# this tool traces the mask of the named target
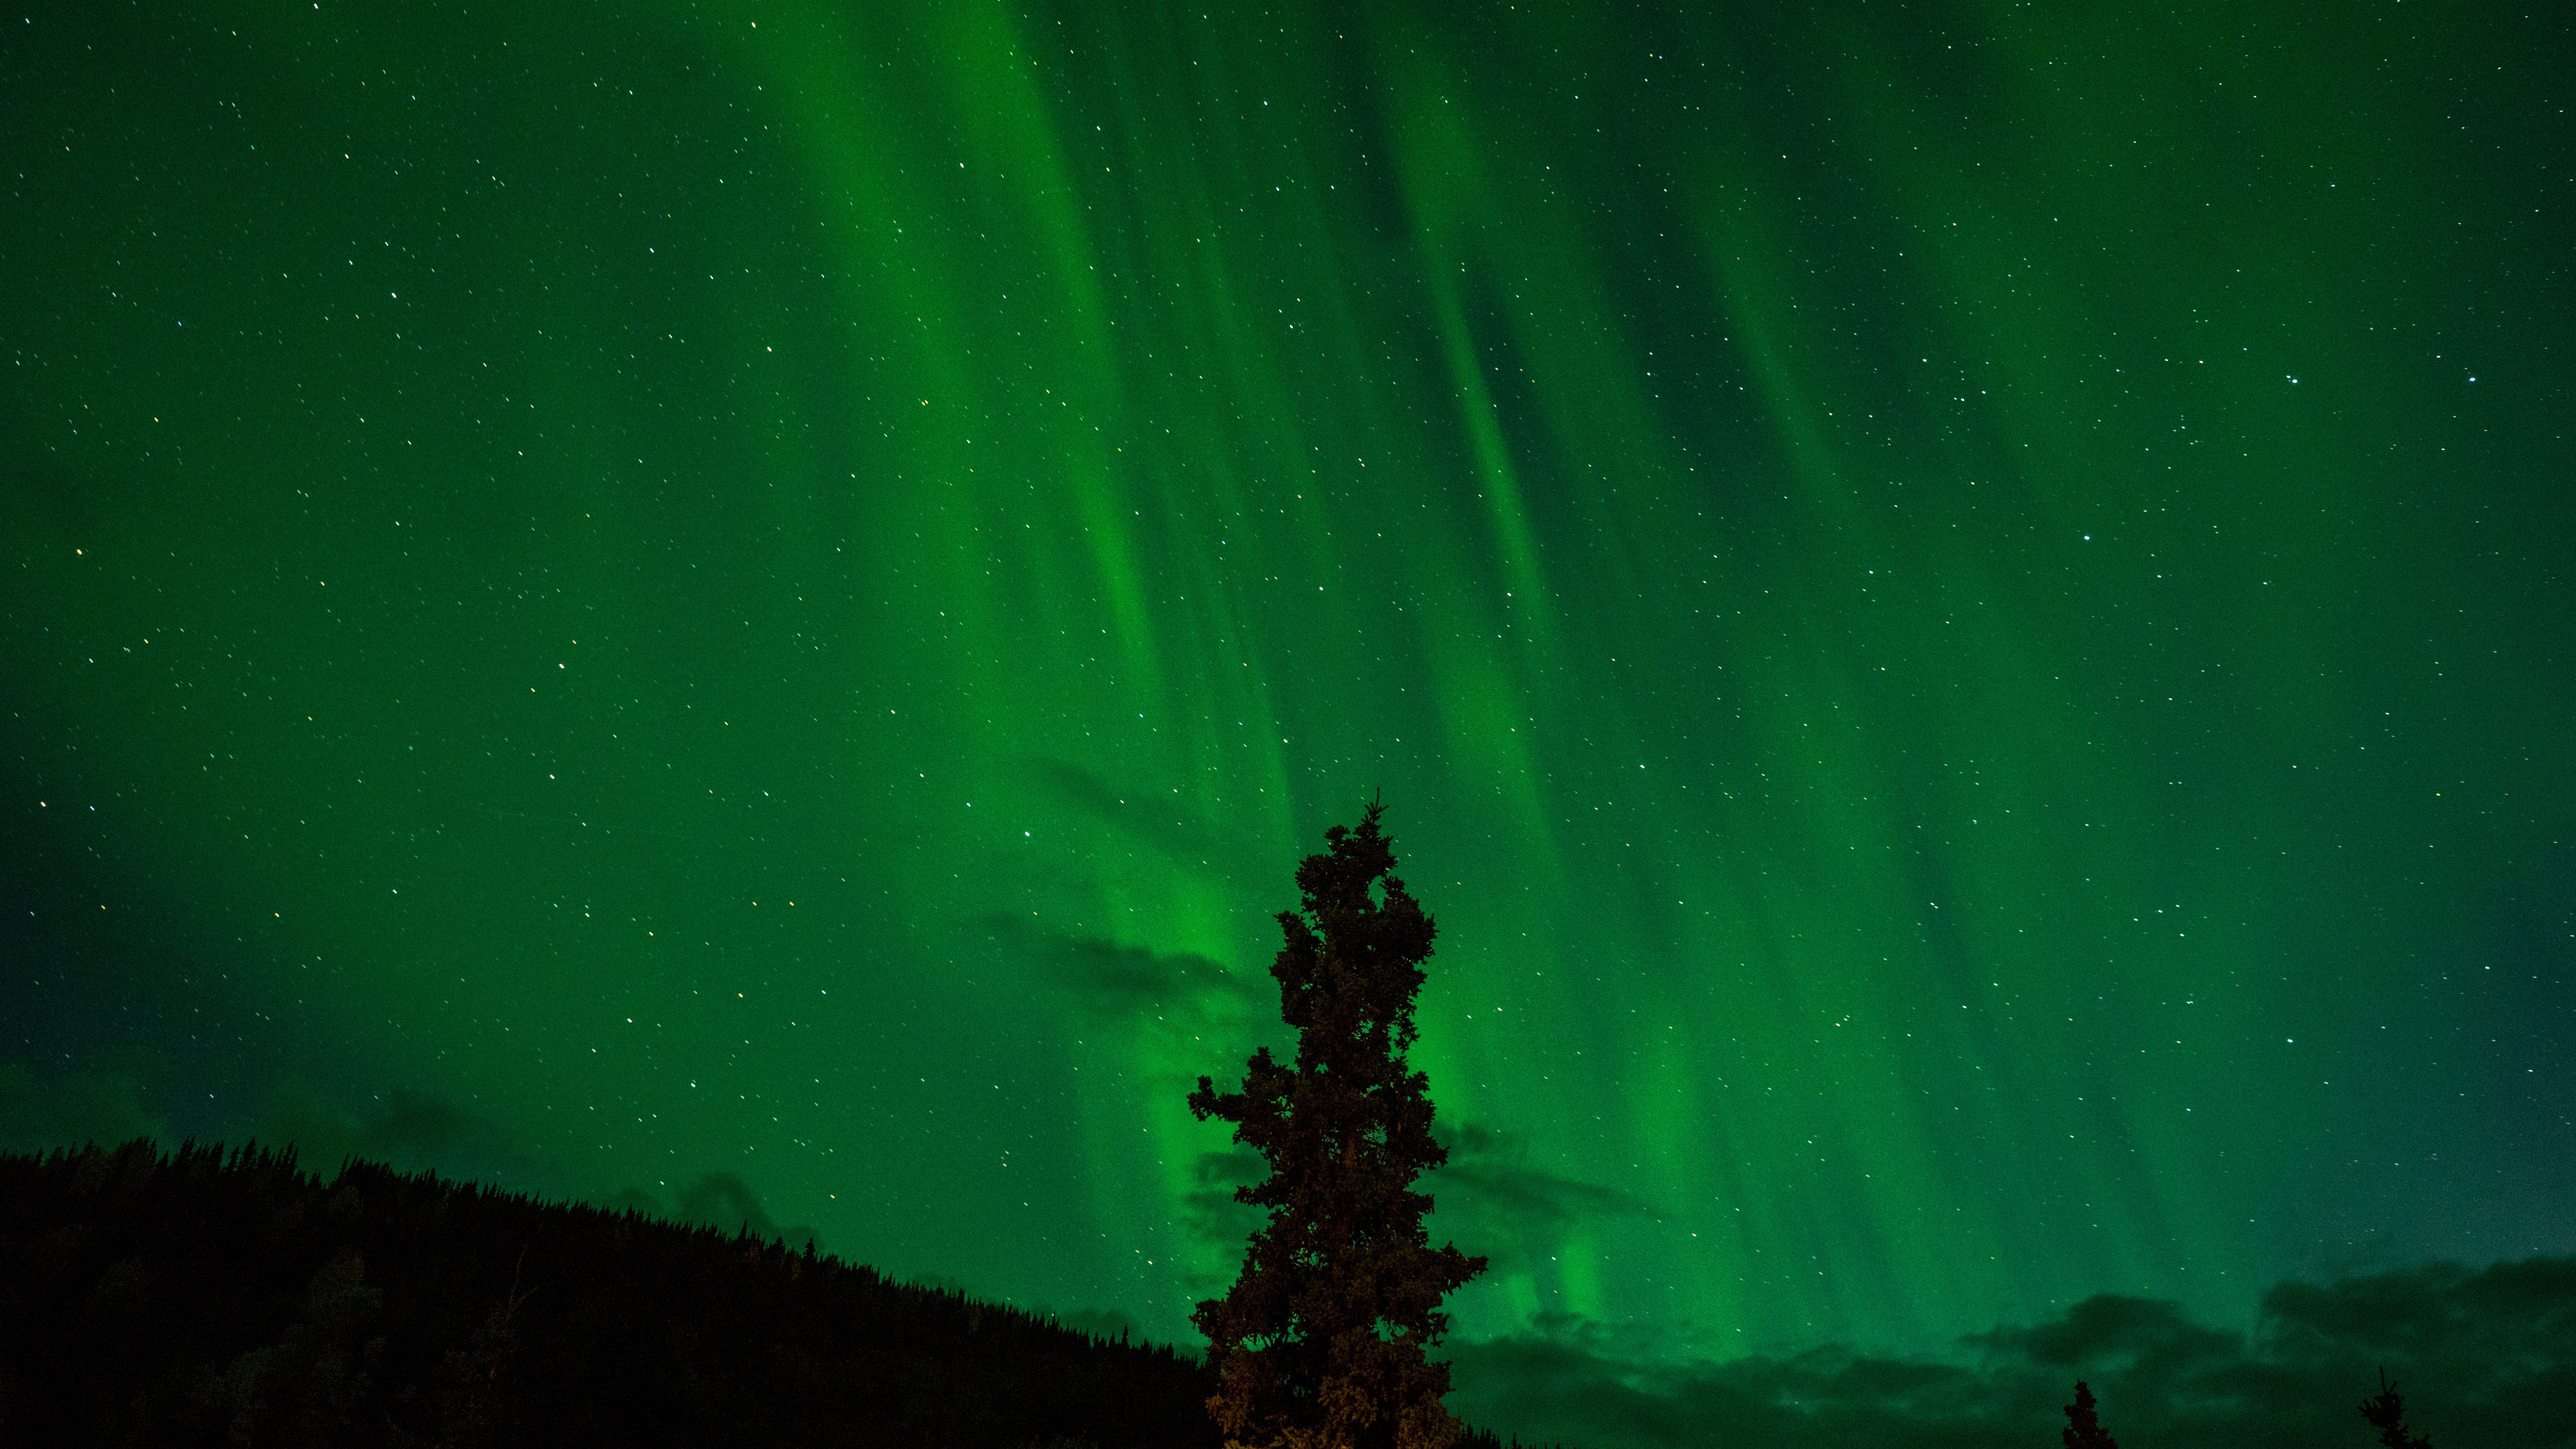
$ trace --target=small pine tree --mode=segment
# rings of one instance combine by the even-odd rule
[[[1221,1389],[1207,1404],[1230,1449],[1451,1449],[1463,1430],[1440,1402],[1448,1389],[1448,1365],[1424,1357],[1448,1330],[1441,1300],[1483,1270],[1487,1259],[1428,1245],[1423,1219],[1433,1200],[1409,1186],[1421,1172],[1444,1165],[1448,1152],[1433,1139],[1426,1075],[1408,1070],[1405,1053],[1419,1035],[1411,1014],[1436,929],[1398,877],[1374,801],[1356,829],[1328,829],[1329,852],[1306,857],[1296,872],[1302,909],[1279,914],[1286,942],[1273,963],[1285,1021],[1300,1032],[1295,1063],[1281,1064],[1263,1047],[1250,1059],[1242,1092],[1219,1094],[1206,1076],[1187,1100],[1195,1115],[1236,1123],[1234,1140],[1261,1152],[1271,1168],[1267,1181],[1237,1190],[1237,1201],[1269,1209],[1269,1223],[1251,1237],[1240,1276],[1225,1298],[1200,1303],[1192,1320],[1208,1338]]]
[[[2117,1449],[2116,1441],[2098,1422],[2095,1398],[2085,1381],[2077,1381],[2075,1388],[2075,1402],[2063,1409],[2070,1422],[2068,1427],[2061,1432],[2065,1449]]]
[[[2386,1449],[2430,1449],[2429,1436],[2411,1435],[2404,1421],[2402,1398],[2382,1368],[2380,1372],[2381,1394],[2360,1404],[2360,1412],[2371,1425],[2380,1431],[2380,1444]]]

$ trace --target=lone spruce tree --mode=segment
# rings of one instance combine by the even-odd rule
[[[2383,1368],[2380,1372],[2381,1394],[2360,1404],[2360,1411],[2371,1425],[2380,1430],[2380,1444],[2386,1449],[2430,1449],[2429,1437],[2413,1433],[2405,1422],[2403,1401],[2394,1384],[2389,1381]]]
[[[2099,1423],[2096,1401],[2086,1382],[2079,1380],[2075,1386],[2075,1402],[2063,1409],[2070,1423],[2061,1433],[2064,1449],[2118,1449],[2116,1441]]]
[[[1206,1076],[1187,1100],[1195,1115],[1236,1123],[1234,1140],[1261,1153],[1271,1168],[1266,1182],[1238,1189],[1236,1200],[1269,1210],[1269,1223],[1250,1238],[1241,1275],[1226,1297],[1200,1303],[1192,1320],[1208,1338],[1221,1389],[1207,1404],[1230,1449],[1450,1449],[1463,1431],[1442,1403],[1450,1368],[1424,1356],[1449,1328],[1441,1300],[1485,1269],[1487,1259],[1428,1245],[1422,1217],[1434,1204],[1410,1184],[1448,1159],[1429,1131],[1434,1116],[1425,1075],[1408,1069],[1405,1053],[1419,1035],[1411,1015],[1436,928],[1400,880],[1373,801],[1356,829],[1327,829],[1328,853],[1307,856],[1296,872],[1301,909],[1278,915],[1286,939],[1273,964],[1284,1020],[1299,1032],[1295,1063],[1282,1064],[1264,1047],[1249,1060],[1242,1092],[1219,1094]]]

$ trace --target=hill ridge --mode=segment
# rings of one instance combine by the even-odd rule
[[[1168,1345],[1110,1339],[956,1290],[905,1283],[805,1247],[578,1202],[560,1202],[352,1158],[329,1181],[302,1168],[291,1149],[185,1143],[169,1153],[140,1138],[117,1147],[0,1155],[0,1436],[17,1442],[331,1445],[884,1443],[987,1449],[1082,1445],[1217,1449],[1203,1406],[1214,1380],[1195,1356]]]

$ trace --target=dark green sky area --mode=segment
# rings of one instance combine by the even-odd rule
[[[1753,1374],[1841,1354],[2033,1353],[2044,1419],[2106,1319],[2267,1354],[2338,1279],[2451,1300],[2512,1279],[2576,1363],[2576,578],[2576,287],[2567,16],[2516,4],[1138,5],[767,3],[361,6],[49,4],[0,17],[0,745],[6,760],[0,1134],[19,1147],[121,1135],[291,1138],[320,1166],[354,1150],[539,1191],[810,1230],[848,1258],[1174,1338],[1237,1264],[1244,1160],[1182,1097],[1279,1033],[1267,967],[1295,861],[1382,787],[1406,879],[1442,925],[1416,1049],[1456,1151],[1434,1228],[1495,1265],[1457,1300],[1462,1409],[1525,1432],[1651,1441],[1690,1394],[1831,1397]]]

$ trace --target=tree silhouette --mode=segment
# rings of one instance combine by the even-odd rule
[[[2070,1423],[2061,1433],[2065,1449],[2117,1449],[2116,1441],[2098,1422],[2095,1399],[2086,1382],[2078,1381],[2075,1386],[2075,1402],[2063,1409]]]
[[[2360,1404],[2360,1411],[2369,1423],[2380,1430],[2380,1444],[2387,1449],[2430,1449],[2429,1436],[2411,1435],[2403,1417],[2403,1401],[2394,1384],[2389,1381],[2383,1368],[2380,1373],[2381,1394]]]
[[[1431,1250],[1422,1221],[1433,1199],[1410,1188],[1419,1173],[1445,1164],[1448,1154],[1433,1138],[1426,1076],[1408,1069],[1405,1053],[1419,1035],[1411,1016],[1436,928],[1395,874],[1390,842],[1378,829],[1382,805],[1372,801],[1356,829],[1327,829],[1328,853],[1307,856],[1296,872],[1301,909],[1278,915],[1286,941],[1273,963],[1285,1022],[1299,1031],[1295,1063],[1282,1064],[1264,1047],[1250,1058],[1242,1092],[1219,1094],[1206,1076],[1187,1100],[1195,1115],[1236,1123],[1234,1140],[1260,1152],[1271,1168],[1267,1181],[1237,1190],[1237,1201],[1269,1209],[1269,1222],[1249,1240],[1242,1273],[1225,1298],[1200,1303],[1192,1321],[1208,1337],[1221,1385],[1207,1406],[1231,1449],[1450,1449],[1462,1428],[1440,1403],[1449,1386],[1449,1366],[1424,1357],[1449,1327],[1438,1303],[1487,1265],[1450,1245]]]
[[[886,1279],[870,1269],[788,1244],[580,1204],[556,1203],[354,1161],[328,1182],[300,1172],[289,1153],[184,1145],[168,1156],[144,1140],[117,1149],[0,1156],[0,1445],[380,1446],[384,1449],[461,1449],[505,1445],[790,1444],[835,1449],[901,1444],[967,1449],[1086,1444],[1132,1449],[1220,1449],[1205,1406],[1219,1379],[1194,1353],[1099,1338],[1008,1307]],[[1461,1449],[1503,1449],[1488,1435]]]

